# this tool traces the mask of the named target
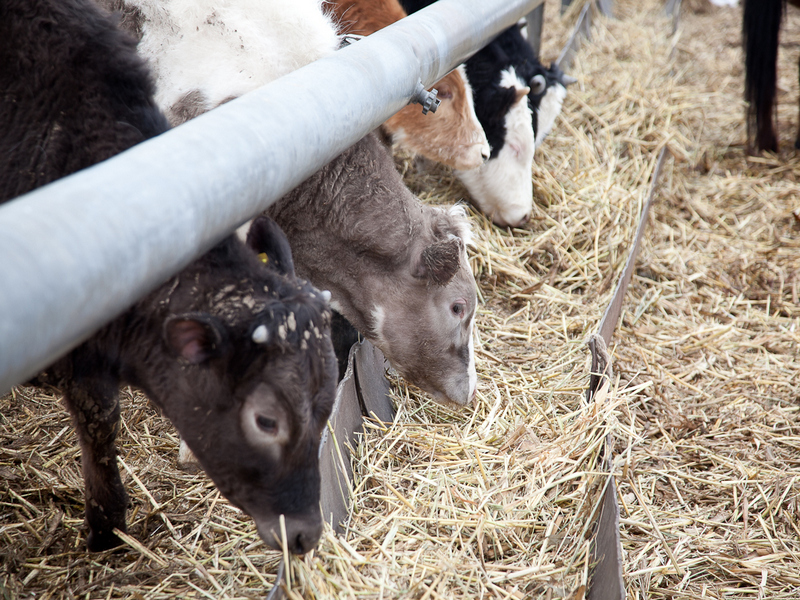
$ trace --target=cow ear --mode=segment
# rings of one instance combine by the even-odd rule
[[[457,236],[449,236],[448,238],[431,244],[424,249],[419,258],[413,272],[414,276],[418,278],[424,278],[437,285],[446,285],[457,272],[460,267],[463,242]]]
[[[265,215],[262,215],[253,220],[247,235],[247,244],[257,253],[265,256],[267,265],[278,272],[291,277],[296,276],[290,246],[285,234],[273,220]]]
[[[218,320],[210,315],[192,313],[180,315],[173,315],[166,320],[164,327],[164,338],[166,343],[175,354],[183,358],[192,364],[200,364],[215,356],[221,354],[226,337],[225,330]]]
[[[504,117],[506,114],[519,100],[517,87],[500,87],[496,92],[494,96],[494,100],[492,108],[496,116]]]

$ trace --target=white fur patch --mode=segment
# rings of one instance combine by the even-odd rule
[[[518,22],[518,26],[520,26],[520,32],[522,36],[525,40],[528,40],[528,23],[527,18]]]
[[[561,83],[557,83],[549,88],[544,96],[541,100],[537,112],[537,123],[538,129],[535,133],[535,147],[538,148],[547,135],[551,131],[557,117],[561,111],[563,103],[567,93],[566,89]]]
[[[405,147],[407,143],[408,135],[403,127],[399,127],[391,132],[391,137],[392,143],[400,147]]]
[[[455,171],[457,176],[467,188],[475,204],[497,224],[503,226],[518,226],[532,211],[532,176],[531,172],[535,147],[532,123],[532,114],[525,96],[507,112],[505,120],[506,134],[503,146],[497,156],[476,169],[465,171]],[[516,75],[513,68],[503,71],[501,78],[501,84],[506,87],[525,87]]]
[[[165,112],[189,92],[199,89],[207,99],[206,110],[232,97],[237,97],[334,51],[340,43],[331,19],[322,12],[322,0],[164,0],[125,0],[125,4],[137,7],[145,18],[142,37],[137,51],[151,63],[157,82],[156,102]]]
[[[499,83],[500,87],[521,89],[527,87],[523,80],[516,74],[515,68],[512,66],[501,72],[500,82]]]
[[[474,247],[474,241],[471,222],[468,219],[465,207],[461,204],[452,205],[448,210],[448,214],[458,221],[459,234],[466,247]]]
[[[248,233],[253,220],[251,219],[246,222],[235,230],[236,235],[242,242],[246,242]]]
[[[377,346],[385,345],[385,339],[383,335],[383,331],[385,322],[385,310],[380,305],[376,305],[372,310],[372,317],[373,321],[372,325],[376,340],[373,343]]]
[[[178,465],[183,469],[200,468],[200,463],[184,440],[181,437],[180,441],[178,457]]]
[[[477,335],[477,330],[475,327],[475,314],[473,314],[469,331],[474,335],[470,335],[469,346],[469,364],[468,368],[469,382],[469,394],[468,398],[471,400],[473,398],[473,394],[477,386],[477,375],[475,362],[474,341],[475,335]]]

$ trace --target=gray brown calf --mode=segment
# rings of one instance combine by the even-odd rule
[[[288,236],[299,274],[333,295],[331,304],[380,350],[403,376],[440,400],[466,405],[473,400],[477,384],[472,335],[477,298],[476,284],[467,260],[466,247],[470,240],[469,225],[462,207],[441,208],[424,205],[406,188],[387,149],[372,135],[366,136],[267,210]]]

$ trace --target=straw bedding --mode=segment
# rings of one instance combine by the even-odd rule
[[[530,225],[515,231],[500,230],[473,213],[477,243],[470,256],[480,287],[477,356],[479,384],[475,410],[445,409],[399,379],[392,380],[398,418],[388,429],[372,425],[354,452],[355,494],[349,528],[343,537],[326,532],[316,552],[291,562],[290,598],[583,598],[591,571],[589,546],[603,479],[600,458],[605,434],[613,434],[628,598],[796,598],[800,596],[800,392],[800,194],[800,161],[791,149],[797,112],[797,65],[800,12],[790,9],[780,55],[780,155],[748,156],[744,144],[739,9],[718,8],[696,1],[684,6],[676,35],[659,1],[616,1],[617,21],[596,17],[592,41],[583,46],[570,73],[577,77],[556,127],[538,151],[533,175],[536,205]],[[75,436],[56,394],[20,386],[0,399],[0,592],[3,598],[260,598],[269,590],[281,555],[264,549],[250,520],[226,503],[206,477],[176,471],[177,436],[171,425],[153,411],[138,391],[123,390],[123,423],[119,441],[120,467],[132,500],[128,542],[123,551],[91,555],[84,553],[83,491]],[[587,403],[587,336],[595,330],[626,258],[657,155],[665,144],[669,151],[645,241],[611,348],[616,376],[608,392]],[[448,170],[397,158],[409,186],[429,203],[451,203],[467,196]],[[571,17],[559,21],[557,1],[548,2],[543,58],[554,59],[569,33]]]

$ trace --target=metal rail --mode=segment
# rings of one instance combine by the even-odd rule
[[[541,0],[443,0],[341,50],[98,165],[44,187],[0,207],[0,393],[34,375],[214,245],[241,224],[264,209],[402,107],[413,97],[420,82],[427,88],[539,4]]]
[[[607,434],[604,445],[603,469],[608,475],[602,497],[597,507],[600,511],[595,521],[595,530],[591,559],[594,565],[591,575],[587,596],[588,600],[624,600],[626,595],[622,566],[622,553],[620,535],[620,517],[615,477],[613,473],[613,435]],[[622,312],[622,307],[628,286],[632,277],[637,258],[648,222],[649,211],[652,206],[667,150],[665,145],[659,155],[651,178],[650,191],[642,208],[636,232],[630,247],[629,254],[611,299],[598,326],[598,331],[589,338],[592,363],[587,397],[592,398],[605,384],[610,386],[612,377],[612,365],[609,347]]]

